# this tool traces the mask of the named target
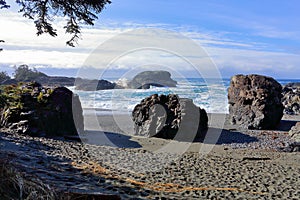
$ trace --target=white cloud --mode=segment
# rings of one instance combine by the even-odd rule
[[[100,44],[119,34],[135,28],[150,27],[168,29],[179,31],[184,35],[192,39],[196,42],[204,47],[221,70],[227,70],[230,66],[230,70],[242,71],[251,73],[254,69],[259,72],[267,71],[271,71],[280,73],[288,69],[293,77],[300,77],[299,70],[300,62],[299,55],[286,52],[274,52],[273,49],[267,49],[268,45],[252,41],[250,42],[238,41],[225,37],[230,33],[216,33],[205,31],[191,31],[192,27],[173,27],[167,24],[137,24],[130,22],[123,24],[119,24],[114,22],[110,22],[97,25],[93,28],[82,28],[82,34],[83,40],[79,40],[79,44],[76,48],[66,47],[65,42],[69,39],[69,35],[65,35],[63,27],[65,22],[61,18],[56,25],[59,36],[55,38],[45,35],[38,37],[35,35],[36,31],[33,22],[24,18],[19,14],[6,11],[5,15],[1,16],[0,21],[0,27],[4,27],[0,33],[0,39],[7,41],[2,46],[5,50],[0,53],[0,64],[27,64],[37,66],[43,66],[55,68],[79,68],[84,65],[87,65],[86,60],[93,50],[97,48]],[[125,57],[117,62],[114,67],[118,70],[129,69],[139,65],[152,64],[159,64],[167,66],[177,67],[179,70],[186,69],[181,61],[171,56],[161,53],[141,52],[137,54],[132,54]],[[121,42],[113,48],[108,48],[104,54],[100,55],[95,61],[100,65],[105,56],[111,54],[129,44],[133,42],[131,40]],[[180,48],[184,50],[185,46],[180,46],[180,42],[174,40],[174,48]],[[193,51],[186,48],[186,51]],[[196,56],[200,55],[191,55],[191,57]]]

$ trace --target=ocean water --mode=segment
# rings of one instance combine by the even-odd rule
[[[210,113],[228,113],[227,89],[228,89],[230,83],[230,79],[211,79],[191,78],[186,79],[175,79],[178,83],[176,88],[168,87],[163,88],[157,87],[153,87],[149,89],[120,89],[110,90],[88,91],[75,90],[74,87],[69,87],[72,91],[79,95],[82,105],[85,110],[85,113],[96,110],[99,115],[113,112],[116,113],[128,113],[132,111],[135,106],[144,98],[154,94],[177,94],[181,98],[191,98],[195,104]],[[299,80],[279,80],[277,81],[283,85],[292,82],[300,82],[300,78]]]

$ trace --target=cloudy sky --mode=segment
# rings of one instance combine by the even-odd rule
[[[6,42],[0,44],[4,51],[0,53],[0,63],[1,71],[5,70],[11,73],[14,65],[27,64],[51,75],[70,75],[75,76],[80,68],[93,65],[89,61],[92,55],[99,47],[111,44],[111,40],[121,34],[138,29],[148,28],[175,32],[197,43],[211,59],[224,78],[240,73],[245,74],[255,73],[267,75],[277,78],[288,78],[295,79],[300,78],[300,14],[299,10],[300,1],[296,0],[256,0],[248,1],[230,0],[206,1],[192,0],[188,1],[170,0],[153,0],[149,1],[133,0],[112,0],[112,4],[108,5],[100,15],[98,20],[94,27],[82,27],[82,38],[76,48],[69,47],[64,44],[71,36],[63,34],[64,19],[58,19],[54,23],[58,31],[59,36],[54,38],[44,35],[37,37],[35,28],[32,21],[24,18],[17,12],[18,8],[12,1],[6,1],[12,5],[11,9],[0,10],[0,38]],[[134,66],[141,67],[153,64],[154,59],[156,65],[167,66],[172,66],[174,71],[186,69],[178,59],[164,53],[160,53],[143,50],[135,53],[128,54],[113,62],[113,76],[118,77],[120,73],[130,69]],[[99,63],[97,67],[106,68],[100,61],[106,58],[106,52],[98,52]],[[118,47],[127,46],[133,42],[125,39]],[[182,47],[175,46],[174,52]],[[145,39],[151,42],[149,35]]]

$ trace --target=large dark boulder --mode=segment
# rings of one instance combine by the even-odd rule
[[[192,99],[181,99],[176,95],[172,94],[166,95],[159,95],[155,94],[142,100],[140,104],[136,105],[132,113],[132,117],[134,122],[135,134],[140,136],[151,137],[159,137],[167,139],[173,139],[193,141],[194,138],[200,136],[207,129],[208,117],[206,111],[194,105]]]
[[[64,87],[50,88],[43,87],[37,83],[28,83],[28,84],[13,86],[7,86],[2,92],[2,98],[6,98],[6,105],[1,109],[0,122],[0,126],[20,133],[35,136],[58,137],[64,137],[77,136],[84,131],[82,109],[78,96],[73,94],[70,90]]]
[[[134,89],[148,89],[152,86],[161,87],[176,87],[177,82],[175,80],[171,79],[171,75],[169,72],[165,71],[145,71],[138,74],[128,83],[128,87]]]
[[[284,113],[292,115],[296,115],[300,114],[300,83],[290,83],[286,85],[285,85],[283,89],[283,95],[282,102],[284,106]]]
[[[242,128],[253,129],[275,129],[279,123],[283,115],[283,106],[281,102],[282,94],[282,86],[275,80],[273,78],[259,75],[236,75],[231,78],[230,86],[228,90],[229,114],[232,123],[240,125]]]

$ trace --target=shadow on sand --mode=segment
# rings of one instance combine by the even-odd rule
[[[287,120],[281,120],[279,125],[278,128],[279,131],[287,131],[291,130],[292,127],[296,125],[297,121]]]
[[[257,142],[258,140],[257,138],[248,135],[237,131],[231,131],[223,129],[214,128],[210,128],[204,133],[203,133],[201,137],[197,137],[185,135],[180,137],[175,137],[173,140],[180,142],[202,143],[207,144],[214,144],[219,145],[226,144],[239,143],[243,144],[246,143]],[[101,145],[122,148],[140,148],[143,146],[137,142],[131,140],[132,136],[122,134],[118,133],[107,132],[97,131],[86,131],[87,135],[86,136],[88,144]]]
[[[227,144],[238,143],[244,144],[242,143],[249,143],[256,142],[259,140],[255,137],[253,137],[243,133],[236,131],[231,131],[224,129],[213,128],[209,128],[207,131],[203,132],[200,136],[195,138],[194,140],[190,138],[186,138],[181,137],[176,139],[178,141],[182,141],[186,142],[193,141],[193,143],[216,144],[217,145]]]
[[[87,144],[102,145],[114,147],[123,148],[139,148],[143,147],[137,142],[129,140],[133,137],[130,136],[118,133],[107,132],[99,131],[94,131],[89,130],[87,131],[86,132],[87,136],[86,134]]]

